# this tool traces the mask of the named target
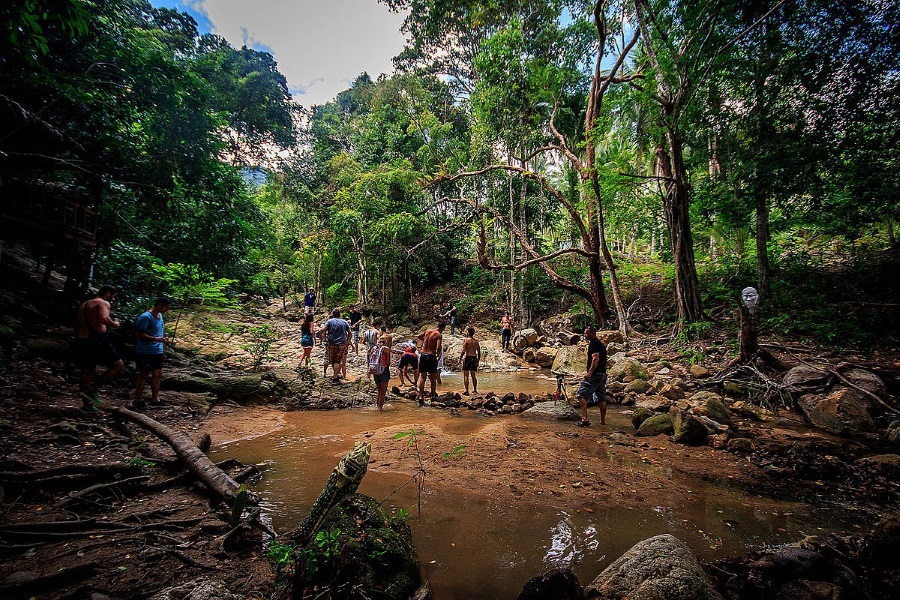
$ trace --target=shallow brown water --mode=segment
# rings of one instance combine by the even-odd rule
[[[718,558],[795,540],[805,535],[841,530],[853,515],[828,513],[805,505],[777,502],[697,481],[690,482],[692,502],[685,505],[670,505],[664,496],[653,510],[633,510],[626,506],[607,506],[591,513],[563,511],[553,507],[495,498],[487,490],[465,489],[445,481],[427,480],[418,516],[415,486],[409,483],[410,474],[379,472],[377,446],[359,491],[385,502],[387,510],[406,509],[424,574],[431,582],[436,600],[483,598],[515,598],[527,580],[555,566],[572,566],[585,586],[607,565],[641,539],[668,532],[682,539],[701,558]],[[264,465],[264,478],[255,487],[265,499],[265,507],[275,529],[284,532],[295,528],[315,499],[338,459],[352,448],[354,440],[366,438],[366,432],[389,426],[415,427],[427,434],[437,428],[452,435],[467,435],[481,430],[497,419],[466,412],[456,417],[442,410],[416,408],[412,403],[393,401],[382,414],[369,407],[345,411],[288,413],[282,430],[264,436],[230,443],[214,450],[216,455]],[[571,430],[571,424],[506,416],[517,420],[516,427],[532,428],[544,434]],[[611,458],[595,443],[598,468]],[[636,462],[635,468],[658,469]]]

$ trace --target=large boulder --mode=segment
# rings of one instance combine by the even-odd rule
[[[622,355],[616,355],[610,362],[610,366],[608,366],[608,376],[611,381],[621,381],[629,376],[633,379],[648,379],[649,373],[646,366],[637,360],[633,358]]]
[[[238,402],[249,402],[266,399],[306,397],[310,393],[311,379],[302,373],[286,368],[277,368],[270,371],[258,373],[227,373],[183,370],[179,371],[165,372],[160,386],[166,390],[196,393],[210,393],[222,400],[232,400]]]
[[[884,381],[872,372],[857,368],[852,368],[842,373],[842,374],[849,382],[866,391],[882,398],[887,397],[887,389]]]
[[[375,499],[361,494],[355,494],[345,499],[328,513],[318,531],[337,536],[333,543],[318,544],[314,539],[300,553],[296,566],[292,598],[297,599],[307,597],[303,593],[327,590],[336,580],[353,588],[359,597],[374,597],[398,600],[406,600],[413,596],[422,583],[415,549],[410,528],[405,521],[388,517]],[[334,560],[335,551],[340,553],[340,560]]]
[[[673,431],[673,422],[672,417],[668,414],[657,414],[648,418],[642,422],[635,435],[643,437],[648,437],[663,434],[671,434]]]
[[[800,365],[789,370],[782,379],[781,385],[787,388],[794,393],[800,393],[824,386],[832,375],[823,370],[803,365]]]
[[[535,329],[531,328],[527,328],[519,331],[517,334],[525,338],[528,346],[534,346],[540,336],[540,335]]]
[[[708,431],[705,425],[695,417],[686,411],[675,409],[671,411],[674,434],[674,440],[678,443],[689,445],[702,445],[706,443],[708,436]]]
[[[584,373],[587,361],[587,346],[584,344],[577,345],[567,346],[560,347],[552,364],[552,370],[556,372],[571,373],[571,374]]]
[[[719,423],[730,426],[732,424],[731,417],[727,407],[719,396],[711,392],[703,391],[696,394],[690,399],[694,407],[691,411],[709,418]]]
[[[542,367],[551,367],[553,364],[558,352],[557,349],[549,346],[545,346],[536,350],[535,355],[535,362]]]
[[[23,340],[23,346],[31,356],[39,357],[61,362],[72,358],[70,351],[70,341],[66,339],[43,337],[28,337]]]
[[[812,424],[826,431],[841,435],[853,435],[865,432],[871,432],[875,430],[875,424],[869,412],[867,401],[858,392],[844,388],[827,395],[817,394],[808,394],[801,397],[798,404],[806,417]]]
[[[614,343],[617,344],[623,344],[625,340],[621,333],[617,330],[601,330],[596,332],[597,338],[606,346]]]
[[[614,600],[628,599],[633,600],[722,600],[721,596],[714,590],[708,578],[687,546],[671,534],[663,534],[640,542],[611,564],[585,589],[586,597]]]

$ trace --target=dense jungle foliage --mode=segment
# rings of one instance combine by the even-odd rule
[[[406,16],[407,48],[395,58],[396,74],[374,79],[364,72],[330,103],[306,108],[293,103],[272,55],[201,33],[190,16],[140,0],[12,0],[0,6],[0,188],[5,208],[34,195],[97,206],[96,246],[72,250],[4,222],[3,243],[26,242],[35,256],[47,255],[78,289],[91,281],[119,285],[126,303],[135,306],[161,292],[225,302],[243,293],[288,301],[315,287],[326,306],[360,302],[396,321],[405,319],[424,290],[436,301],[455,301],[464,319],[491,322],[508,308],[528,323],[553,312],[571,312],[616,328],[672,329],[684,336],[701,335],[715,322],[730,323],[741,288],[756,285],[763,296],[763,320],[769,330],[826,344],[871,346],[899,342],[896,220],[900,211],[900,5],[887,1],[762,0],[736,1],[380,0]]]

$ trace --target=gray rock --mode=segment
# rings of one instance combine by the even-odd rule
[[[624,388],[626,392],[631,392],[639,394],[643,394],[647,392],[650,388],[650,384],[642,379],[637,379],[627,384]]]
[[[607,345],[607,355],[610,356],[624,352],[626,349],[623,344],[615,343],[611,343]]]
[[[786,373],[782,379],[781,385],[788,388],[794,392],[801,392],[824,385],[830,377],[828,373],[822,370],[807,366],[801,365],[791,369]]]
[[[545,402],[538,402],[532,407],[522,413],[524,415],[561,420],[576,420],[580,419],[580,414],[575,408],[564,402],[556,402],[549,401]]]
[[[732,423],[730,414],[724,403],[719,396],[709,392],[700,392],[692,397],[691,401],[694,406],[693,411],[701,415],[709,418],[717,422],[730,426]]]
[[[841,374],[846,378],[846,379],[855,385],[864,390],[882,398],[887,397],[887,391],[886,386],[883,380],[873,373],[859,368],[853,368]]]
[[[551,367],[553,371],[568,373],[583,373],[587,360],[587,345],[582,343],[577,345],[565,346],[559,348]]]
[[[645,437],[654,436],[662,434],[671,434],[673,431],[673,422],[671,416],[667,414],[656,414],[642,422],[636,433],[637,436]]]
[[[671,400],[658,395],[646,397],[636,402],[636,406],[649,409],[649,410],[657,412],[667,412],[673,403]]]
[[[886,431],[885,435],[888,440],[892,442],[900,442],[900,419],[891,422]]]
[[[608,369],[608,375],[610,380],[621,381],[625,379],[625,377],[630,376],[634,379],[648,379],[649,375],[647,367],[637,360],[633,358],[622,355],[616,355],[611,365]]]
[[[687,546],[672,535],[663,534],[640,542],[611,564],[585,589],[586,596],[612,600],[627,598],[631,600],[722,600],[721,596],[714,590],[706,575]]]

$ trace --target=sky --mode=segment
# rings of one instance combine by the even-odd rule
[[[220,35],[236,47],[246,46],[271,53],[285,77],[294,100],[305,107],[330,101],[365,70],[374,80],[380,74],[393,72],[392,58],[402,50],[404,39],[399,31],[404,15],[395,15],[374,0],[149,0],[153,6],[174,8],[188,13],[197,21],[200,32]]]

